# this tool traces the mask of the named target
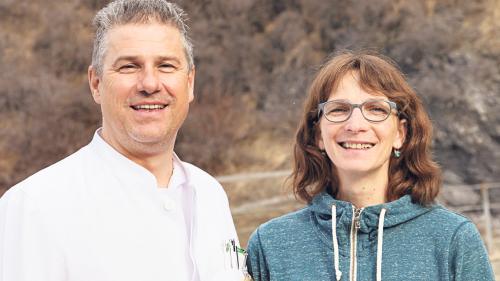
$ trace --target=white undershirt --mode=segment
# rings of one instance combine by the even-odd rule
[[[163,203],[163,207],[175,223],[176,228],[185,230],[185,238],[183,247],[179,247],[185,250],[183,253],[171,253],[185,258],[185,268],[179,270],[186,270],[188,276],[192,276],[189,280],[198,280],[193,275],[194,267],[192,258],[190,252],[190,246],[193,200],[193,192],[187,183],[187,177],[178,159],[173,159],[173,171],[167,188],[165,187],[158,187],[158,193],[160,198]]]

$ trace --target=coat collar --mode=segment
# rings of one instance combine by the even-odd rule
[[[123,185],[130,186],[142,186],[149,190],[156,190],[157,186],[156,178],[150,171],[134,162],[117,151],[100,136],[101,127],[94,134],[93,138],[88,147],[96,157],[100,158],[105,165],[107,165],[111,172]],[[190,174],[184,163],[183,163],[174,152],[173,155],[174,169],[180,169],[177,174],[184,177],[189,182]],[[176,179],[182,181],[181,179]]]

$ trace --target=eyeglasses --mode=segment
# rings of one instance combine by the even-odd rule
[[[397,110],[397,103],[388,100],[376,99],[371,99],[359,104],[353,104],[343,100],[334,100],[323,102],[318,105],[318,121],[322,113],[328,121],[335,123],[340,123],[349,119],[353,112],[354,108],[359,108],[364,118],[370,122],[381,122],[387,119],[391,113],[392,109]]]

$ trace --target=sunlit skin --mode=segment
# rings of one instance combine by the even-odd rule
[[[103,72],[100,77],[91,66],[88,72],[90,86],[94,100],[101,106],[102,116],[102,138],[123,155],[149,170],[156,177],[158,186],[167,186],[172,172],[172,161],[174,144],[178,130],[185,119],[189,108],[189,104],[193,99],[193,93],[195,70],[189,70],[179,31],[173,26],[153,22],[145,24],[129,24],[114,26],[108,33],[106,39],[107,46],[103,64]],[[144,108],[154,106],[154,108]]]
[[[377,123],[367,121],[362,115],[360,110],[356,108],[349,119],[341,123],[332,123],[322,117],[320,121],[321,135],[318,144],[321,149],[325,150],[330,160],[334,163],[340,182],[337,198],[341,200],[350,202],[359,208],[387,202],[386,193],[388,178],[389,162],[393,149],[401,148],[406,133],[405,120],[399,120],[395,111],[384,121]],[[337,89],[330,95],[329,100],[341,99],[358,104],[370,99],[388,99],[382,93],[369,93],[362,89],[358,82],[358,74],[353,71],[344,76]],[[342,142],[368,144],[375,145],[368,149],[343,148]]]

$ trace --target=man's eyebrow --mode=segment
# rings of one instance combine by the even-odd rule
[[[181,59],[175,56],[158,56],[155,60],[156,62],[169,61],[173,61],[180,64],[181,63]],[[113,64],[113,66],[116,66],[118,62],[123,61],[135,61],[139,60],[139,57],[137,56],[121,56],[116,58]]]
[[[116,58],[112,65],[115,66],[121,61],[135,61],[139,58],[136,56],[121,56],[117,58]]]
[[[178,57],[174,56],[158,56],[160,57],[156,58],[156,61],[175,61],[175,62],[180,64],[181,62],[181,61]]]

